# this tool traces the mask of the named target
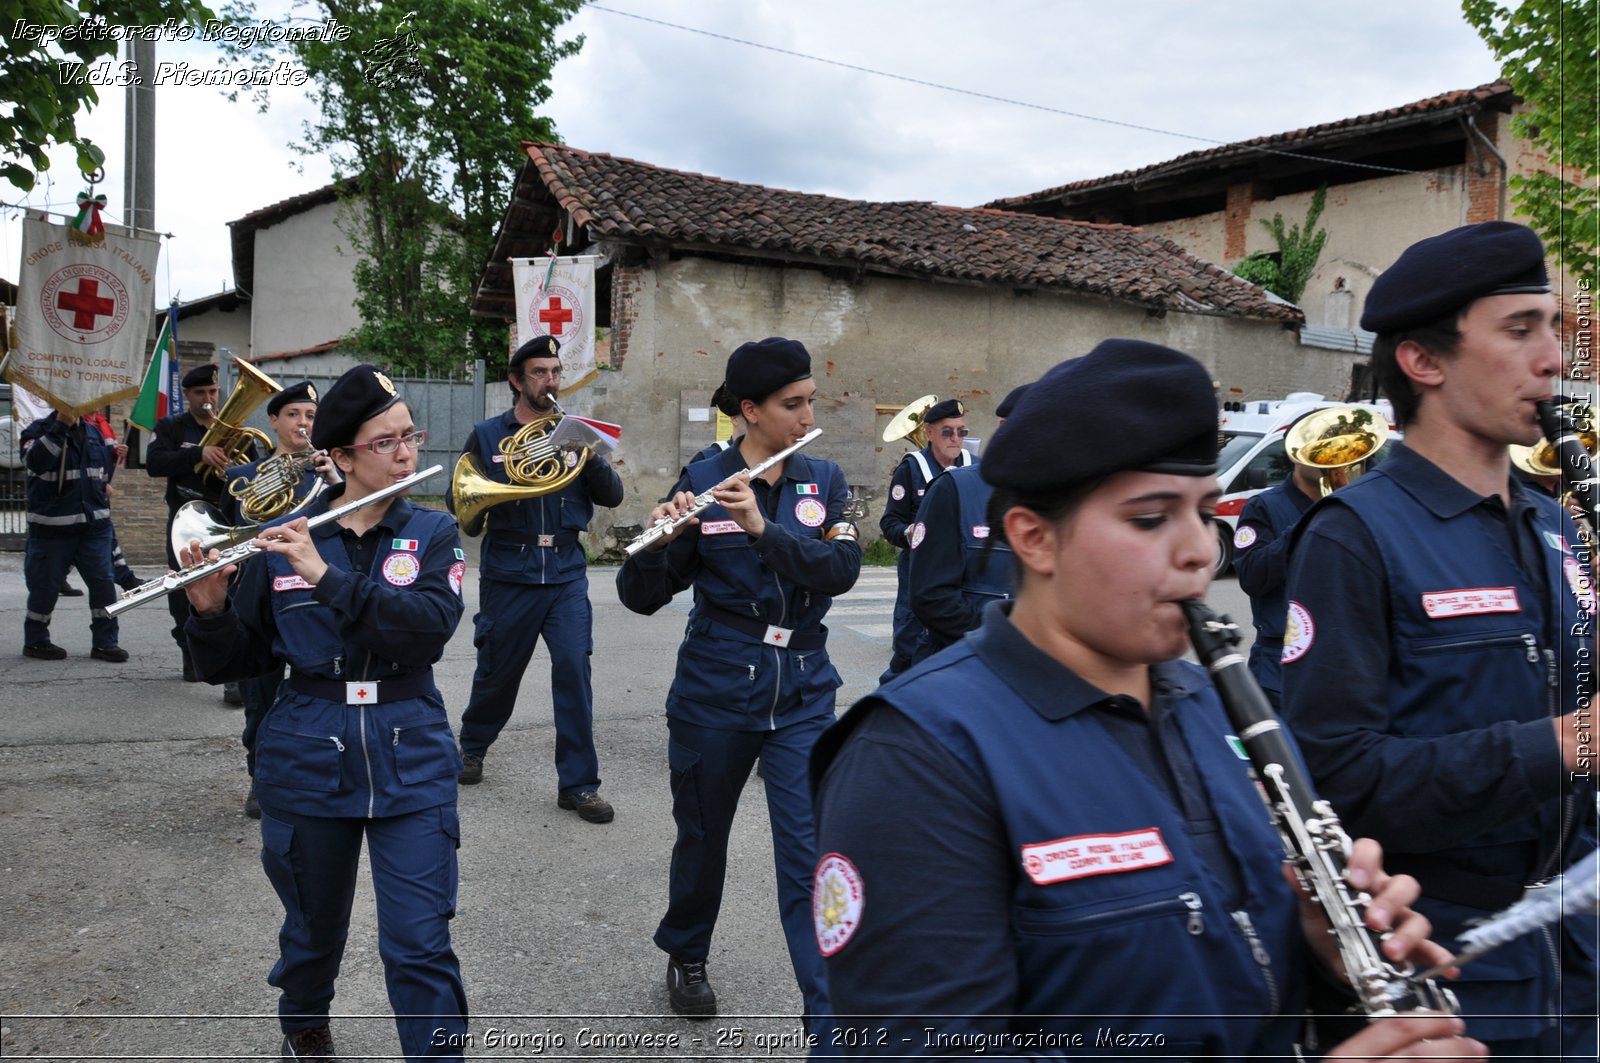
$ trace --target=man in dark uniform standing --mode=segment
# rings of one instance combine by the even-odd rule
[[[1559,306],[1549,287],[1543,248],[1531,229],[1492,221],[1460,228],[1412,245],[1372,286],[1360,324],[1376,334],[1372,366],[1406,436],[1383,463],[1314,507],[1295,532],[1288,578],[1289,618],[1283,656],[1284,710],[1319,789],[1354,834],[1368,834],[1383,844],[1391,870],[1409,873],[1423,884],[1417,908],[1432,921],[1436,941],[1457,952],[1462,930],[1510,903],[1594,849],[1595,808],[1591,735],[1594,599],[1589,556],[1562,506],[1519,485],[1510,475],[1508,446],[1540,439],[1535,403],[1549,399],[1562,365]],[[1568,916],[1562,923],[1503,944],[1490,956],[1466,965],[1451,987],[1473,1032],[1498,1057],[1596,1059],[1596,917]]]
[[[594,743],[591,676],[592,612],[588,597],[587,558],[577,536],[591,521],[596,504],[614,509],[624,499],[621,481],[604,458],[591,455],[580,474],[559,490],[539,496],[501,503],[488,510],[481,554],[480,610],[474,621],[478,661],[469,702],[462,717],[460,739],[464,765],[459,782],[474,785],[482,780],[484,756],[511,716],[521,679],[541,634],[551,657],[551,695],[555,716],[558,805],[595,824],[613,820],[614,808],[597,792],[600,784],[598,758]],[[556,416],[555,392],[560,388],[561,365],[555,338],[542,335],[522,345],[512,356],[506,377],[516,403],[504,414],[478,423],[462,450],[475,455],[490,479],[509,484],[501,443],[534,419]]]
[[[160,419],[156,425],[146,455],[146,467],[150,476],[169,480],[165,497],[169,510],[166,544],[168,566],[176,571],[180,566],[170,543],[172,524],[178,510],[187,502],[201,499],[220,509],[225,495],[225,482],[222,477],[229,464],[227,453],[218,446],[199,447],[221,403],[215,363],[191,369],[182,379],[186,411]],[[182,672],[185,683],[197,681],[184,630],[191,611],[186,593],[179,589],[168,594],[169,610],[173,620],[172,636],[182,654]]]
[[[993,490],[981,477],[975,464],[949,470],[949,475],[936,476],[927,489],[908,538],[913,542],[908,575],[909,599],[914,618],[924,627],[913,656],[913,664],[956,642],[980,625],[987,602],[1010,599],[1013,589],[1012,551],[1002,538],[992,538],[987,510]],[[1006,396],[995,410],[1001,426],[1028,387],[1021,384]]]
[[[1291,474],[1271,488],[1247,500],[1233,538],[1235,568],[1239,586],[1250,598],[1256,636],[1250,648],[1248,663],[1250,671],[1276,710],[1282,708],[1281,658],[1287,614],[1285,589],[1291,533],[1301,516],[1321,497],[1321,472],[1309,466],[1291,462]]]
[[[928,439],[927,445],[906,455],[898,465],[891,479],[889,497],[880,520],[880,529],[885,539],[900,550],[897,561],[898,587],[893,619],[893,646],[891,662],[879,682],[886,682],[912,664],[923,627],[912,612],[909,595],[910,551],[916,545],[910,539],[919,506],[929,484],[948,467],[973,465],[976,459],[962,446],[968,434],[963,403],[955,399],[948,399],[930,406],[922,420]]]
[[[27,535],[25,546],[25,579],[28,591],[24,628],[24,656],[47,660],[65,659],[67,650],[49,641],[49,627],[53,611],[70,566],[76,565],[87,586],[91,610],[92,658],[118,663],[128,660],[128,652],[118,647],[118,622],[105,611],[117,597],[112,572],[112,534],[107,486],[115,465],[115,451],[95,425],[74,415],[54,411],[29,425],[20,436],[26,471]]]

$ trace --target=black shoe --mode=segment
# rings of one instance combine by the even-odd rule
[[[130,571],[115,581],[123,590],[131,591],[141,586],[143,581]]]
[[[64,583],[60,589],[59,594],[62,597],[78,597],[83,596],[85,592],[81,589],[74,586],[69,583]]]
[[[115,663],[123,663],[129,659],[129,652],[115,645],[110,647],[94,647],[91,651],[91,657],[95,659]]]
[[[614,819],[614,811],[613,806],[595,791],[587,790],[568,795],[559,795],[557,803],[560,809],[576,811],[583,820],[593,823],[608,823]]]
[[[672,1008],[677,1014],[692,1018],[704,1019],[715,1016],[717,1012],[715,993],[709,983],[705,961],[687,961],[672,957],[669,961],[667,972],[667,987]]]
[[[262,811],[257,797],[255,785],[252,778],[249,790],[245,799],[243,809],[245,815],[249,818],[256,820],[261,819]]]
[[[223,700],[227,705],[234,706],[243,706],[244,700],[238,683],[225,683],[223,693]]]
[[[199,681],[191,656],[185,651],[182,658],[182,677],[184,682],[191,683]]]
[[[757,778],[765,779],[764,768],[764,760],[758,758],[755,769],[755,774]]]
[[[49,642],[39,644],[25,645],[23,649],[23,656],[44,660],[61,660],[66,658],[68,652],[63,648]]]
[[[458,778],[458,782],[463,785],[472,785],[480,783],[483,778],[483,755],[464,753],[462,755],[463,766]]]
[[[281,1050],[282,1063],[291,1063],[298,1060],[318,1060],[327,1063],[337,1063],[334,1045],[329,1026],[324,1026],[308,1029],[300,1030],[285,1034]]]

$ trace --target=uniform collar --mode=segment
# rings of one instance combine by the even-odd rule
[[[1119,695],[1110,695],[1092,685],[1034,645],[1013,624],[1008,616],[1013,602],[994,602],[986,608],[981,626],[969,636],[975,654],[1044,720],[1059,721],[1092,709]],[[1205,679],[1174,660],[1151,665],[1152,696],[1180,698],[1201,688]]]
[[[1418,502],[1440,519],[1454,518],[1491,499],[1496,509],[1503,509],[1495,496],[1480,496],[1432,462],[1401,442],[1393,448],[1390,454],[1376,470],[1387,475]],[[1513,508],[1527,491],[1514,477],[1508,477],[1508,496]]]

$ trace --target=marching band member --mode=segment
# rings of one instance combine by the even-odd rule
[[[44,660],[64,660],[67,651],[49,640],[49,628],[53,612],[70,567],[76,566],[86,583],[91,611],[92,658],[117,663],[127,661],[129,654],[119,646],[119,622],[104,611],[118,597],[113,575],[114,534],[111,523],[108,491],[116,460],[114,445],[87,419],[55,411],[29,424],[19,437],[26,471],[27,529],[24,572],[28,592],[24,625],[23,655]]]
[[[808,1018],[826,1016],[829,996],[810,932],[810,873],[816,850],[806,775],[808,758],[816,738],[833,719],[835,691],[843,683],[828,657],[823,619],[834,596],[847,592],[859,575],[861,556],[856,530],[844,517],[849,485],[837,464],[798,452],[752,481],[735,475],[790,447],[813,427],[816,389],[809,354],[798,341],[775,337],[741,345],[728,359],[724,390],[739,402],[748,430],[738,446],[688,467],[669,498],[650,513],[651,525],[693,511],[696,496],[711,491],[716,504],[650,549],[638,551],[619,571],[616,585],[624,606],[649,616],[692,585],[695,601],[666,706],[673,813],[678,829],[672,855],[668,907],[653,940],[668,956],[667,987],[673,1011],[693,1017],[714,1016],[718,1005],[705,968],[723,893],[729,837],[740,795],[758,754],[763,764],[777,875],[780,916]]]
[[[367,364],[346,372],[326,393],[312,429],[312,446],[330,452],[345,480],[310,503],[304,516],[281,520],[253,542],[264,552],[248,558],[231,601],[227,594],[232,565],[185,588],[196,613],[186,626],[196,665],[207,682],[258,675],[285,660],[291,668],[256,737],[256,784],[262,811],[263,865],[285,909],[278,960],[267,981],[279,988],[284,1058],[333,1057],[328,1015],[347,934],[362,840],[366,839],[377,906],[379,949],[405,1058],[461,1058],[468,1008],[448,925],[455,908],[460,830],[455,801],[460,758],[432,672],[465,609],[459,592],[466,567],[453,518],[394,496],[311,529],[305,519],[372,494],[412,474],[425,436],[386,376]],[[193,545],[182,553],[187,565],[203,560]]]
[[[907,537],[909,544],[908,598],[913,614],[922,628],[913,659],[913,664],[958,641],[963,635],[979,626],[988,601],[1009,599],[1014,585],[1009,545],[993,540],[986,510],[993,489],[983,480],[978,466],[965,464],[935,478],[928,487]],[[1002,425],[1028,386],[1022,385],[1012,390],[995,410]]]
[[[909,595],[911,533],[919,507],[930,483],[946,469],[974,464],[974,457],[962,445],[968,434],[963,403],[955,399],[948,399],[930,406],[921,420],[929,442],[922,449],[906,454],[892,475],[889,494],[880,522],[880,530],[887,541],[899,550],[897,561],[898,584],[893,620],[893,644],[891,662],[879,682],[886,682],[910,666],[916,654],[923,627],[912,611]]]
[[[157,422],[144,458],[149,476],[168,480],[165,498],[170,512],[166,529],[168,566],[175,570],[180,567],[170,542],[173,518],[186,502],[201,499],[220,509],[225,492],[221,475],[229,465],[226,451],[218,446],[199,447],[219,407],[218,366],[210,364],[191,369],[182,379],[185,408],[183,413],[166,416]],[[197,681],[184,630],[190,611],[189,600],[181,590],[168,594],[169,611],[173,617],[172,635],[182,654],[182,678],[187,682]],[[199,461],[210,467],[211,474],[194,471]]]
[[[463,785],[481,782],[485,755],[511,717],[520,684],[540,636],[551,657],[551,695],[556,733],[557,805],[592,823],[608,823],[615,817],[612,805],[599,793],[599,766],[593,731],[592,655],[592,608],[588,598],[587,557],[578,535],[590,524],[596,504],[614,509],[624,499],[621,479],[602,456],[591,454],[579,475],[556,492],[497,504],[487,511],[480,565],[480,610],[473,623],[478,662],[460,733]],[[554,392],[560,388],[561,363],[555,338],[541,335],[523,344],[511,357],[507,377],[515,405],[503,414],[478,423],[462,450],[476,455],[487,477],[508,484],[501,443],[533,420],[557,414]]]
[[[1382,842],[1393,867],[1416,876],[1425,890],[1418,907],[1439,928],[1442,943],[1593,849],[1595,817],[1592,753],[1584,765],[1593,690],[1594,592],[1572,522],[1559,504],[1520,485],[1510,475],[1508,444],[1530,445],[1542,437],[1534,405],[1549,398],[1562,365],[1559,305],[1549,289],[1543,246],[1530,228],[1492,221],[1464,227],[1413,244],[1375,281],[1360,324],[1376,334],[1372,366],[1406,436],[1382,464],[1318,505],[1299,525],[1288,576],[1289,630],[1283,651],[1284,711],[1319,788],[1349,826]],[[1498,1055],[1595,1060],[1596,919],[1574,916],[1551,932],[1523,936],[1467,967],[1454,988],[1473,1030]]]
[[[318,401],[316,390],[308,380],[284,388],[267,401],[268,424],[277,440],[274,458],[312,450],[309,436],[315,420]],[[241,740],[246,750],[246,763],[251,782],[243,809],[248,817],[260,819],[260,807],[254,784],[254,739],[262,718],[275,699],[284,668],[281,664],[265,675],[240,681],[236,686],[244,711],[244,727]],[[240,481],[255,486],[264,460],[227,468],[223,481],[230,487],[224,497],[226,522],[234,527],[261,522],[241,512],[248,490],[235,495],[231,487]],[[316,455],[315,460],[298,476],[290,490],[291,497],[290,512],[300,506],[319,480],[328,484],[340,483],[340,476],[330,456],[325,452]]]
[[[1321,472],[1310,465],[1291,462],[1291,474],[1269,489],[1247,500],[1234,535],[1234,564],[1239,586],[1250,598],[1256,636],[1250,646],[1248,668],[1276,711],[1282,708],[1281,656],[1287,620],[1286,582],[1291,534],[1299,519],[1321,496]]]
[[[1016,600],[992,604],[980,628],[857,704],[820,742],[814,755],[820,859],[814,881],[816,946],[826,959],[836,1025],[822,1043],[845,1054],[1101,1055],[1233,1059],[1292,1056],[1311,983],[1333,984],[1338,958],[1320,907],[1301,901],[1285,880],[1284,848],[1241,755],[1230,745],[1228,718],[1204,671],[1179,659],[1189,646],[1181,601],[1204,596],[1214,563],[1217,430],[1209,373],[1187,354],[1135,340],[1109,340],[1034,382],[991,442],[980,469],[994,487],[991,521],[1011,544],[1018,569]],[[1352,862],[1355,885],[1374,894],[1367,924],[1391,934],[1384,954],[1444,958],[1426,942],[1427,922],[1406,910],[1417,884],[1382,873],[1377,846],[1363,840]],[[1343,1057],[1476,1053],[1455,1017],[1416,1015],[1373,1024],[1334,1052]]]

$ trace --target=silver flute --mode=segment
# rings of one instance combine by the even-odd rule
[[[663,518],[642,533],[625,547],[625,553],[631,557],[682,527],[714,504],[713,492],[741,478],[752,480],[768,469],[780,463],[822,434],[821,428],[814,428],[792,445],[756,465],[734,474],[696,497],[692,509],[674,519]]]
[[[167,594],[205,578],[262,551],[251,540],[221,551],[215,560],[200,563],[163,576],[121,593],[117,601],[108,606],[106,611],[111,618],[151,601],[165,598]],[[443,471],[443,465],[435,465],[405,478],[364,497],[327,511],[307,521],[308,529],[333,521],[401,493],[420,482]]]

